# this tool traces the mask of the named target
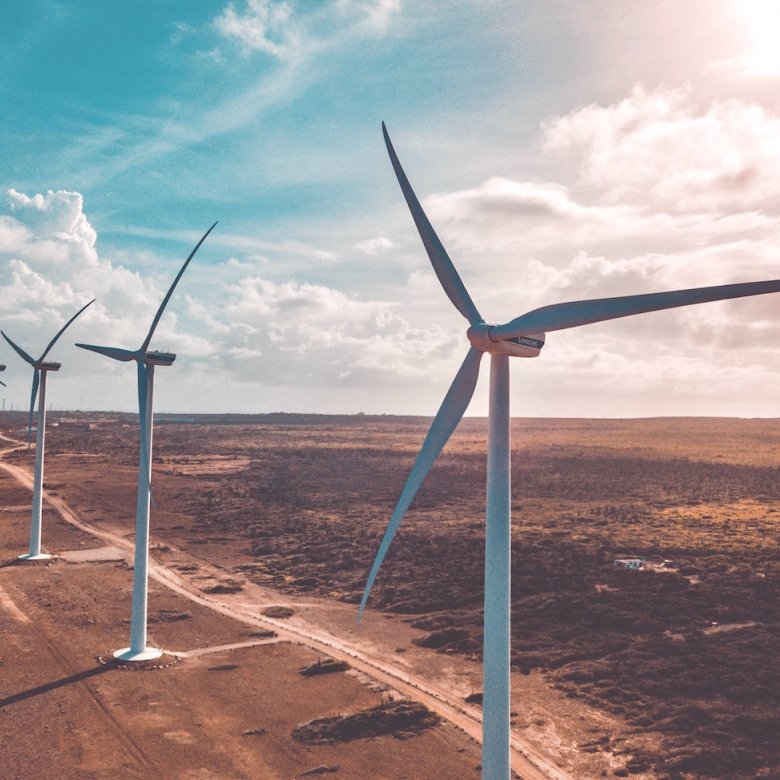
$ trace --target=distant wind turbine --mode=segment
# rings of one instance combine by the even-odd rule
[[[68,320],[49,343],[40,357],[36,360],[10,339],[4,332],[0,332],[12,348],[34,369],[28,423],[28,448],[31,438],[32,422],[36,398],[38,402],[38,413],[36,427],[35,463],[30,542],[29,553],[19,556],[20,560],[41,560],[51,558],[49,554],[41,553],[42,501],[42,494],[44,463],[46,410],[45,403],[47,372],[52,371],[59,371],[61,363],[43,361],[67,327],[96,299],[92,299]]]
[[[369,574],[359,609],[360,620],[376,576],[399,524],[427,474],[465,412],[475,389],[482,354],[491,354],[487,480],[483,664],[483,730],[482,773],[487,780],[508,780],[510,774],[510,577],[511,563],[509,357],[537,357],[545,342],[544,332],[571,328],[606,320],[699,303],[780,292],[780,280],[735,284],[658,293],[561,303],[535,309],[503,325],[489,326],[481,316],[416,197],[398,159],[383,122],[385,142],[396,176],[436,275],[453,305],[470,323],[466,334],[471,346],[429,430],[392,515]]]
[[[130,646],[116,651],[113,656],[124,661],[145,661],[160,657],[162,650],[147,646],[147,627],[149,520],[151,492],[152,440],[153,422],[153,387],[155,366],[170,366],[177,356],[173,353],[148,350],[151,340],[165,308],[186,268],[206,238],[216,225],[216,221],[201,238],[184,263],[164,298],[154,318],[147,336],[138,350],[134,351],[120,348],[90,345],[78,343],[77,346],[123,362],[136,361],[137,369],[140,438],[139,470],[138,475],[134,567],[130,636]]]

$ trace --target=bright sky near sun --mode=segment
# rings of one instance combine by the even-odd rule
[[[386,156],[379,123],[385,120],[407,174],[480,311],[500,323],[546,303],[780,277],[780,0],[493,0],[473,2],[389,0],[153,2],[7,0],[0,35],[0,328],[36,357],[63,322],[92,297],[98,298],[49,355],[64,366],[50,381],[48,397],[55,409],[136,409],[134,368],[74,348],[75,340],[137,349],[165,290],[195,242],[214,220],[220,221],[181,282],[151,346],[179,354],[174,366],[158,371],[155,405],[158,411],[435,413],[467,349],[466,325],[437,284]],[[765,297],[647,315],[550,334],[540,359],[513,361],[513,414],[520,416],[779,415],[780,411],[780,296]],[[28,403],[32,370],[0,342],[6,405]],[[486,375],[468,413],[486,414]]]

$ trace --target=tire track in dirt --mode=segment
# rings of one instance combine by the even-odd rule
[[[446,691],[427,683],[417,675],[411,675],[384,661],[352,647],[327,633],[300,628],[256,613],[251,607],[233,605],[204,592],[177,573],[157,562],[149,555],[149,576],[157,582],[193,602],[249,625],[264,628],[273,628],[278,634],[278,641],[287,641],[302,645],[339,660],[347,661],[354,668],[380,683],[393,688],[419,702],[457,727],[481,745],[482,739],[482,715],[479,709],[462,703]],[[575,780],[572,776],[556,765],[544,753],[520,738],[513,736],[511,743],[511,767],[524,780]],[[135,545],[124,537],[110,531],[98,528],[82,520],[63,499],[44,490],[43,499],[59,513],[63,519],[80,530],[123,549],[132,550]],[[31,490],[33,480],[29,473],[20,467],[1,461],[0,466],[20,484]],[[0,457],[22,445],[0,451]],[[14,441],[0,434],[5,441]]]
[[[28,616],[19,608],[15,602],[3,587],[0,585],[0,606],[8,612],[18,621],[25,624],[30,624],[31,622]]]
[[[160,769],[148,755],[140,744],[130,736],[91,687],[86,680],[75,679],[72,683],[78,686],[86,693],[88,698],[98,709],[101,717],[106,721],[110,729],[124,746],[129,756],[139,765],[138,769],[146,776],[162,777]],[[24,622],[28,625],[68,677],[75,678],[84,673],[85,669],[78,669],[71,661],[40,627],[36,621],[31,620],[18,606],[7,591],[3,590],[5,597],[24,618]]]

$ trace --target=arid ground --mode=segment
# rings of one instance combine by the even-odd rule
[[[10,565],[27,544],[30,492],[16,480],[33,466],[25,447],[4,454],[0,480],[0,576],[0,719],[5,777],[289,778],[309,772],[343,778],[478,778],[479,744],[464,733],[479,716],[486,421],[465,419],[423,486],[383,566],[363,626],[355,626],[356,606],[376,547],[428,425],[416,418],[295,416],[156,418],[155,453],[150,638],[167,652],[156,668],[133,671],[101,662],[127,642],[138,425],[132,415],[51,414],[47,442],[44,548],[63,556],[46,565]],[[780,777],[779,560],[780,420],[659,419],[636,421],[518,420],[513,421],[513,700],[516,765],[526,777]],[[0,428],[11,439],[23,439],[23,415],[4,414]],[[640,572],[616,569],[613,561],[628,556],[648,560]],[[306,676],[299,670],[328,657],[344,663]]]

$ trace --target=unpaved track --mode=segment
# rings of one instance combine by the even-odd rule
[[[464,703],[444,689],[430,684],[421,677],[399,669],[382,658],[375,657],[364,649],[348,645],[333,635],[309,628],[304,629],[259,614],[258,610],[247,604],[232,604],[202,590],[173,570],[149,558],[149,576],[159,583],[195,603],[252,626],[275,630],[279,641],[295,642],[336,659],[346,661],[355,669],[421,703],[459,728],[479,743],[482,739],[481,710]],[[513,736],[511,747],[511,767],[525,780],[575,780],[572,776],[558,767],[543,753],[517,736]],[[43,490],[43,499],[50,505],[69,523],[100,540],[129,551],[133,550],[133,543],[122,536],[94,526],[80,519],[62,498]],[[22,486],[32,490],[32,475],[24,469],[0,460],[0,466]],[[0,434],[0,438],[14,445],[0,452],[0,458],[10,451],[25,446]]]
[[[207,655],[220,653],[236,649],[240,649],[260,646],[277,643],[281,641],[278,636],[261,640],[248,641],[204,647],[186,651],[173,651],[166,648],[166,653],[179,658],[190,658],[201,657]]]

